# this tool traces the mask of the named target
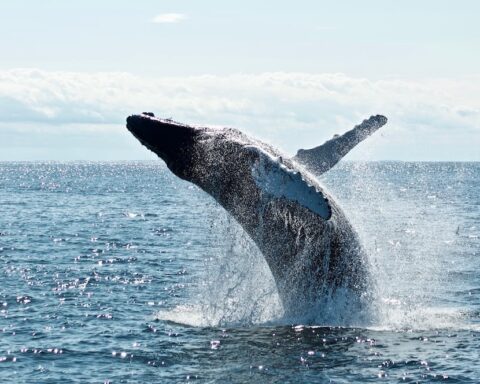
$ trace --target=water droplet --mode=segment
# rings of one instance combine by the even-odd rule
[[[214,340],[210,342],[211,346],[211,349],[218,349],[220,346],[220,341],[218,340]]]

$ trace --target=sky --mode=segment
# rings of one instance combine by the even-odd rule
[[[120,1],[4,0],[0,7],[0,160],[127,160],[156,158],[132,138],[125,128],[125,119],[129,114],[148,111],[186,123],[235,127],[275,145],[290,154],[321,144],[335,134],[344,132],[373,114],[384,114],[390,119],[387,126],[353,150],[346,158],[352,160],[480,161],[480,1],[417,0],[261,1],[230,2],[211,0]]]

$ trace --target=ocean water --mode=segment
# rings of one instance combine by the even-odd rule
[[[326,319],[318,308],[314,324],[304,324],[301,319],[285,320],[268,268],[253,244],[213,200],[193,185],[177,179],[159,162],[83,163],[0,163],[0,381],[16,383],[104,382],[117,383],[157,382],[241,383],[248,382],[282,383],[429,382],[480,383],[480,163],[342,163],[320,180],[338,200],[359,233],[375,278],[371,288],[375,298],[366,323],[344,323],[345,312]]]

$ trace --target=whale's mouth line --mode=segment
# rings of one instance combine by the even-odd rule
[[[180,161],[175,160],[181,152],[193,142],[193,138],[198,132],[197,128],[177,122],[169,118],[164,119],[157,117],[151,112],[144,112],[139,114],[134,114],[127,117],[126,122],[126,127],[141,144],[161,158],[174,173],[178,170],[178,164],[185,164]]]
[[[154,129],[151,126],[147,127],[147,123],[150,121],[156,121],[160,123],[163,121],[158,118],[151,112],[142,112],[144,113],[131,115],[127,117],[126,122],[126,126],[127,128],[140,143],[155,153],[162,158],[164,158],[164,153],[150,140],[146,140],[145,130],[150,130]],[[158,124],[155,128],[157,129],[161,127],[161,124]]]

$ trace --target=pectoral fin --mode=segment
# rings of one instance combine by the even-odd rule
[[[386,124],[387,118],[381,115],[372,116],[355,127],[351,130],[342,135],[337,135],[320,146],[305,150],[300,148],[293,160],[306,166],[312,172],[318,175],[327,171],[340,161],[350,150],[381,127]]]
[[[257,159],[252,167],[252,176],[258,188],[260,188],[265,195],[277,198],[283,198],[297,203],[307,209],[317,214],[326,220],[329,220],[332,214],[331,207],[325,195],[314,186],[307,183],[299,172],[294,171],[288,168],[281,162],[279,158],[274,158],[256,146],[250,146],[250,151],[255,152]]]

